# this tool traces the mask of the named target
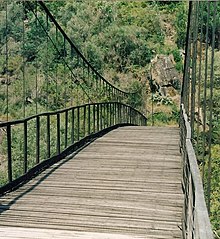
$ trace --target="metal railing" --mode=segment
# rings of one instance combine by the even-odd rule
[[[180,144],[183,157],[183,181],[182,181],[184,197],[183,220],[182,224],[183,238],[190,239],[212,239],[213,235],[206,205],[205,200],[203,187],[197,160],[193,146],[192,142],[191,133],[191,128],[183,103],[181,106],[181,119],[180,125],[181,131],[181,139]]]
[[[5,19],[5,36],[0,39],[5,45],[5,69],[6,84],[3,90],[5,94],[4,102],[0,102],[6,106],[7,122],[0,122],[0,158],[1,162],[0,173],[0,194],[12,189],[29,179],[44,169],[96,137],[117,127],[128,125],[146,125],[146,117],[126,103],[131,104],[137,93],[130,93],[119,89],[102,77],[81,53],[55,19],[43,1],[13,1],[3,0]],[[17,82],[23,83],[15,89],[10,85],[9,62],[19,56],[22,62],[18,72]],[[23,119],[15,120],[9,120],[10,108],[14,107],[10,101],[10,96],[13,102],[17,101],[22,104],[23,110],[16,108],[19,112],[19,119],[23,114]],[[13,52],[9,40],[14,35],[10,23],[17,24],[16,37],[21,46],[21,50]],[[28,104],[36,104],[36,108],[30,107],[27,113]],[[15,95],[22,98],[21,102],[14,99]],[[34,28],[35,34],[31,33]]]
[[[133,125],[146,125],[147,121],[146,117],[133,108],[125,104],[117,102],[108,102],[104,103],[97,103],[85,104],[80,106],[72,107],[54,112],[38,114],[21,120],[11,121],[3,123],[0,123],[0,129],[4,128],[6,130],[6,134],[3,140],[3,145],[5,145],[4,154],[7,155],[7,163],[5,172],[0,172],[6,175],[5,176],[0,189],[0,194],[12,189],[32,177],[40,171],[45,168],[74,151],[87,142],[111,130],[120,126]]]
[[[4,34],[0,38],[0,42],[2,49],[4,49],[2,57],[3,64],[3,81],[0,93],[2,96],[0,100],[0,106],[2,106],[2,117],[0,120],[9,120],[22,118],[47,111],[54,111],[60,109],[92,102],[114,101],[118,101],[131,104],[133,98],[137,96],[139,92],[131,93],[121,90],[108,81],[93,67],[67,35],[63,29],[48,9],[45,2],[41,1],[17,1],[2,0],[2,23],[5,28]]]
[[[219,61],[220,52],[219,35],[219,13],[220,1],[189,1],[189,7],[188,21],[186,45],[183,84],[181,98],[182,105],[181,132],[181,137],[184,160],[185,211],[184,218],[185,238],[213,238],[209,221],[208,214],[212,223],[213,233],[219,234],[219,202],[217,198],[219,191],[219,165],[220,133],[219,88],[219,76],[220,72]]]
[[[84,78],[84,82],[86,79],[87,81],[93,77],[95,78],[103,89],[108,90],[110,91],[108,92],[106,91],[107,96],[111,95],[119,99],[127,98],[130,94],[130,96],[137,94],[137,92],[127,92],[120,89],[116,87],[104,78],[88,61],[73,43],[71,40],[55,19],[49,10],[43,2],[44,1],[39,1],[39,4],[44,11],[45,15],[46,15],[46,19],[50,19],[56,29],[56,31],[60,31],[59,32],[62,37],[64,39],[59,41],[64,43],[63,44],[63,49],[65,49],[66,53],[67,56],[68,54],[67,50],[70,49],[72,57],[78,58],[77,62],[78,60],[79,62],[79,57],[81,60],[81,64],[84,69],[83,72],[87,73],[87,79]],[[69,44],[69,47],[66,45]]]

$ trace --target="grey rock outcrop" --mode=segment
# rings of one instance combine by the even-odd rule
[[[181,84],[181,77],[180,73],[176,70],[175,65],[176,64],[174,60],[173,55],[165,56],[167,55],[156,55],[156,56],[151,62],[150,79],[150,83],[151,89],[153,92],[157,92],[162,96],[166,96],[173,97],[180,94],[179,93]]]

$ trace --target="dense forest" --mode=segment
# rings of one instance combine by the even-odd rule
[[[71,40],[94,67],[107,80],[118,87],[128,91],[140,91],[134,105],[149,117],[149,123],[153,122],[158,125],[169,124],[178,125],[179,111],[179,99],[180,87],[174,87],[178,98],[160,94],[160,92],[154,91],[148,76],[151,74],[152,64],[156,57],[161,56],[165,57],[172,56],[173,64],[181,79],[183,67],[183,56],[185,40],[188,4],[184,2],[134,1],[93,1],[87,0],[79,1],[54,1],[46,2],[47,6]],[[79,91],[79,85],[73,86],[73,82],[69,80],[66,72],[66,66],[61,64],[60,56],[53,48],[60,48],[63,42],[56,30],[50,23],[46,23],[43,15],[39,10],[37,14],[38,22],[35,15],[30,9],[30,3],[26,3],[9,1],[7,17],[5,12],[6,2],[1,0],[0,7],[0,88],[0,121],[15,119],[36,113],[55,110],[69,106],[75,101],[85,103],[84,95]],[[220,148],[219,143],[220,127],[218,117],[215,123],[213,145],[213,193],[211,205],[211,218],[214,230],[219,234],[219,215],[220,209],[219,194],[220,190],[219,169],[220,165],[219,154]],[[219,83],[217,82],[215,88],[214,110],[216,115],[219,115],[219,106],[220,98]],[[52,39],[58,44],[54,46],[45,36],[43,28],[48,30]],[[93,99],[106,100],[105,96],[99,96],[92,92]],[[49,85],[44,81],[47,76],[49,79],[56,78],[56,82],[51,80]],[[60,49],[65,57],[65,48]],[[24,69],[28,77],[24,78],[23,73]],[[7,102],[7,93],[12,96]],[[6,58],[6,51],[11,53]],[[75,64],[67,59],[68,64]],[[68,80],[60,81],[65,76]],[[42,73],[49,72],[45,77]],[[152,105],[155,109],[152,115]],[[19,141],[18,135],[15,141]]]

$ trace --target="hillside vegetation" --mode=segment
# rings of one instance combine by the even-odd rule
[[[47,1],[46,4],[68,36],[94,67],[108,80],[120,88],[131,91],[142,90],[134,105],[149,117],[149,125],[151,120],[156,124],[177,124],[179,115],[179,103],[171,98],[162,96],[157,91],[152,95],[149,78],[152,60],[159,55],[167,56],[172,55],[176,70],[181,74],[183,66],[183,60],[181,54],[184,48],[188,4],[183,1],[178,2],[166,1],[162,2],[156,1],[124,1],[79,0],[75,1]],[[65,68],[60,62],[60,57],[54,49],[53,45],[49,43],[47,38],[27,3],[10,0],[7,5],[8,11],[6,21],[6,1],[0,1],[0,115],[0,121],[22,118],[25,116],[41,112],[56,110],[80,102],[85,103],[84,96],[80,93],[79,88],[71,79],[63,80],[65,73]],[[215,125],[213,174],[216,178],[213,184],[213,190],[211,214],[211,218],[215,231],[219,230],[219,187],[220,183],[218,178],[219,172],[219,127],[218,118]],[[39,9],[38,17],[45,28],[49,27],[48,31],[55,40],[56,37],[56,29],[46,23]],[[217,83],[214,110],[219,116],[219,86]],[[20,133],[18,128],[14,137],[16,142],[22,142]],[[156,111],[153,118],[151,114],[152,104]],[[21,145],[15,146],[15,150],[21,151]],[[46,78],[44,73],[50,69]],[[0,164],[0,171],[5,167]],[[7,49],[9,53],[7,60]],[[89,93],[94,95],[94,91]],[[5,150],[0,149],[0,153]],[[25,78],[23,74],[25,69]],[[104,96],[101,100],[105,100]]]
[[[109,81],[123,89],[133,91],[142,88],[144,96],[149,95],[149,84],[147,80],[151,60],[158,54],[174,54],[178,61],[177,68],[181,72],[182,60],[178,48],[183,47],[183,37],[185,33],[186,7],[185,3],[179,2],[168,4],[139,1],[135,2],[117,1],[113,2],[105,1],[59,1],[55,2],[47,2],[47,5],[61,26],[74,43],[96,69]],[[59,63],[58,57],[52,44],[48,44],[44,32],[26,3],[24,14],[21,3],[12,1],[8,6],[7,27],[9,32],[6,37],[5,3],[1,2],[0,8],[1,12],[1,23],[0,27],[1,37],[1,61],[0,77],[2,85],[0,106],[3,110],[0,116],[1,120],[6,119],[6,94],[8,89],[10,97],[8,104],[9,118],[19,118],[24,115],[22,105],[26,104],[25,114],[28,115],[35,111],[42,112],[48,109],[53,110],[64,107],[71,101],[71,92],[64,90],[65,84],[54,74],[56,70],[62,77],[63,68]],[[57,82],[50,80],[49,89],[40,73],[50,69],[51,79],[58,78]],[[5,63],[6,39],[9,53],[7,65],[8,72],[5,71]],[[148,103],[138,106],[145,113],[150,111]],[[38,17],[45,27],[43,15],[39,12]],[[47,97],[46,93],[50,95],[49,106],[45,103]],[[33,87],[36,83],[34,78],[38,78],[38,86]],[[22,72],[24,68],[26,77],[25,82]],[[55,33],[56,29],[50,28],[50,33]],[[6,83],[8,75],[10,87]],[[22,17],[27,17],[23,24]]]

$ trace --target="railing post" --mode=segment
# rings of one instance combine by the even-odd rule
[[[75,118],[74,111],[74,107],[71,112],[72,112],[72,116],[70,117],[72,117],[71,122],[71,142],[73,145],[74,141],[74,135],[75,137],[74,128],[75,130],[74,123],[75,123],[74,116]]]
[[[100,130],[104,129],[103,128],[103,111],[102,106],[103,106],[101,102],[100,107]]]
[[[11,125],[7,125],[7,147],[8,163],[8,181],[11,182],[12,180],[12,158],[11,143]]]
[[[50,158],[51,153],[50,150],[51,152],[50,147],[50,116],[48,113],[47,118],[47,158]]]
[[[101,130],[100,129],[99,126],[100,122],[98,121],[100,121],[99,112],[99,104],[97,104],[97,131]]]
[[[24,159],[23,164],[24,162],[23,167],[23,172],[26,173],[27,171],[27,143],[28,145],[27,138],[27,121],[24,121],[24,150],[23,148],[24,152]]]
[[[107,103],[105,104],[106,110],[106,117],[107,127],[109,127],[109,103]]]
[[[119,107],[120,106],[118,102],[117,104],[117,124],[121,123],[120,122],[120,118]]]
[[[58,113],[57,116],[57,155],[60,154],[60,113]]]
[[[88,105],[88,135],[90,135],[91,131],[91,124],[90,126],[91,122],[90,116],[91,117],[90,113],[91,115],[90,110],[90,105]]]
[[[103,112],[104,110],[103,115],[103,125],[105,129],[107,126],[107,120],[106,107],[106,103],[104,103],[103,106]]]
[[[81,108],[77,107],[77,141],[79,141],[80,135],[80,109]]]
[[[109,107],[110,105],[109,110],[109,111],[110,115],[109,113],[110,121],[110,126],[112,126],[112,103],[110,103]]]
[[[40,160],[40,118],[41,117],[37,116],[36,121],[36,164],[38,164]]]
[[[83,137],[87,136],[86,135],[86,104],[83,108]]]
[[[93,133],[97,132],[96,131],[96,122],[95,124],[96,119],[96,115],[95,110],[96,106],[97,105],[93,104]]]
[[[68,142],[68,111],[69,110],[65,111],[65,140],[64,145],[65,143],[65,148],[67,148]]]

